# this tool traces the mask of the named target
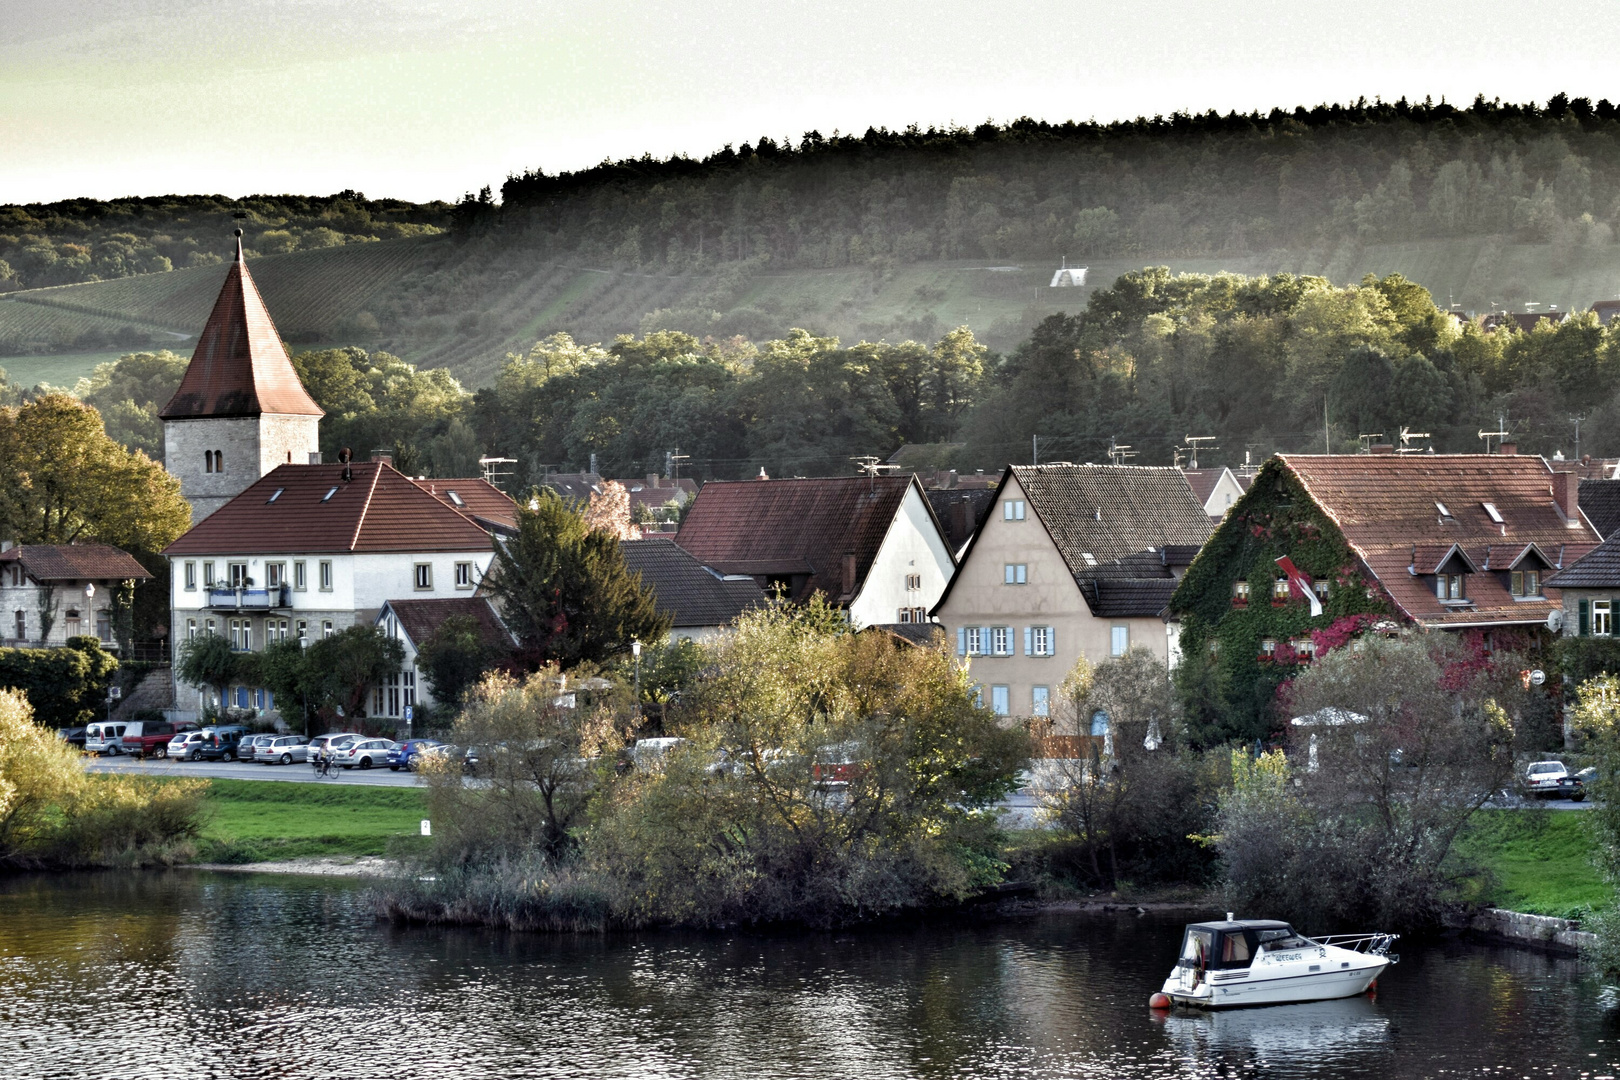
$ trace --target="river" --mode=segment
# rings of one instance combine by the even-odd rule
[[[991,923],[950,923],[836,934],[661,934],[567,937],[394,927],[373,920],[358,883],[321,879],[180,872],[0,879],[0,1078],[225,1078],[744,1077],[750,1080],[852,1080],[856,1078],[1467,1077],[1603,1077],[1620,1075],[1620,1001],[1576,962],[1515,948],[1452,941],[1404,948],[1402,962],[1383,976],[1376,998],[1203,1015],[1155,1016],[1144,1004],[1172,965],[1180,922],[1151,917],[1051,915]]]

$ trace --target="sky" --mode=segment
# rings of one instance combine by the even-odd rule
[[[885,126],[971,124],[1019,118],[1102,121],[1175,111],[1244,110],[1370,98],[1544,100],[1555,93],[1620,100],[1610,23],[1612,4],[1551,0],[1531,8],[1501,0],[1329,3],[1268,0],[1040,0],[820,0],[569,0],[0,0],[0,203],[175,193],[328,193],[353,188],[373,197],[452,200],[522,169],[575,170],[609,158],[706,154],[728,143]]]

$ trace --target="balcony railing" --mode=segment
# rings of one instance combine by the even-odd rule
[[[261,589],[209,587],[207,605],[211,609],[257,609],[261,610],[290,607],[287,595],[289,590],[286,585]]]

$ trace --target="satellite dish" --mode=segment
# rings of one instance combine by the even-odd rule
[[[347,464],[352,461],[353,457],[352,450],[346,446],[338,452],[338,460],[340,463]]]
[[[1560,632],[1563,626],[1564,620],[1564,615],[1562,609],[1556,609],[1548,613],[1546,621],[1546,626],[1548,630],[1554,633]]]

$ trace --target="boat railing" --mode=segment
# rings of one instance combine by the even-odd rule
[[[1367,933],[1365,934],[1345,934],[1320,936],[1308,939],[1320,945],[1327,945],[1367,954],[1389,957],[1392,963],[1399,961],[1397,956],[1391,956],[1388,951],[1400,935],[1385,933]]]

